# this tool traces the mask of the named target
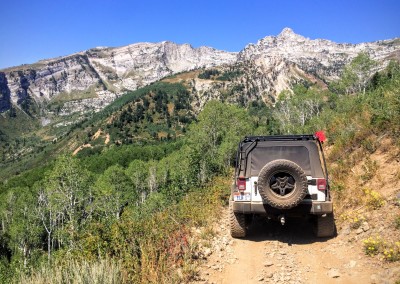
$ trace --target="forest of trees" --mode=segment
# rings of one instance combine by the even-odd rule
[[[183,267],[188,245],[186,238],[190,233],[188,226],[201,224],[206,217],[200,214],[207,208],[204,202],[212,206],[229,193],[229,188],[209,189],[209,182],[219,176],[228,176],[234,161],[234,154],[238,143],[245,135],[262,134],[313,133],[317,130],[325,130],[338,160],[343,148],[366,137],[371,133],[387,132],[397,138],[400,133],[400,65],[393,61],[382,71],[376,74],[371,72],[375,65],[365,54],[360,54],[345,69],[341,78],[331,84],[326,91],[314,86],[295,85],[292,92],[286,91],[281,93],[274,107],[258,102],[253,102],[246,108],[210,101],[189,128],[183,137],[175,141],[160,142],[143,146],[133,145],[113,146],[92,155],[73,157],[68,154],[60,155],[54,162],[11,177],[0,185],[0,283],[22,282],[43,270],[52,271],[56,268],[70,273],[61,274],[63,278],[71,277],[75,263],[88,263],[88,267],[105,264],[110,270],[116,266],[114,277],[126,282],[155,282],[173,278],[176,268]],[[183,102],[182,108],[189,107]]]

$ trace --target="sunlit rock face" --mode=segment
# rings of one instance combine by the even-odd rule
[[[115,48],[96,48],[68,56],[40,61],[36,64],[26,65],[4,69],[0,74],[0,111],[3,112],[10,108],[11,103],[18,107],[26,98],[32,98],[35,102],[51,101],[59,98],[65,101],[72,101],[78,99],[80,103],[92,105],[96,108],[103,108],[119,95],[128,90],[134,90],[172,74],[199,68],[232,63],[236,61],[237,54],[218,50],[208,47],[194,48],[187,44],[180,45],[170,42],[162,42],[160,43],[141,43]]]
[[[353,44],[342,44],[322,39],[311,40],[295,33],[290,28],[286,28],[277,36],[268,36],[260,40],[255,44],[248,44],[238,55],[238,61],[250,62],[247,64],[253,64],[257,71],[254,80],[257,81],[259,76],[265,76],[264,86],[260,85],[260,87],[268,92],[278,94],[283,90],[289,88],[293,78],[312,78],[328,82],[338,78],[344,66],[348,63],[361,52],[365,52],[369,54],[371,58],[379,62],[378,70],[383,68],[387,64],[389,60],[395,58],[400,59],[400,47],[399,40],[388,40],[369,43]]]
[[[291,88],[294,83],[303,80],[318,81],[321,85],[338,78],[344,66],[361,52],[366,52],[379,63],[377,70],[382,69],[391,58],[400,59],[400,41],[397,39],[357,44],[343,44],[321,39],[311,40],[295,33],[286,27],[279,35],[266,37],[253,44],[249,44],[239,53],[222,51],[207,47],[194,48],[187,44],[177,44],[167,41],[159,43],[139,43],[115,48],[99,47],[67,56],[40,61],[34,64],[8,68],[0,71],[0,113],[7,111],[11,106],[20,107],[24,102],[35,103],[40,108],[49,103],[56,101],[64,102],[60,115],[67,115],[73,112],[98,111],[129,90],[135,90],[170,75],[204,67],[208,68],[212,67],[235,68],[241,66],[242,76],[230,85],[243,85],[241,91],[247,100],[257,99],[272,100],[283,90]],[[219,83],[203,81],[193,78],[191,83],[195,100],[194,107],[200,109],[208,99],[221,97],[220,89],[229,90],[229,83]],[[238,94],[230,99],[238,99]]]

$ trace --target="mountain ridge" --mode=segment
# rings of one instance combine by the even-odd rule
[[[305,78],[326,83],[338,78],[344,66],[361,52],[365,52],[380,63],[376,70],[383,69],[391,58],[400,59],[400,40],[394,39],[357,44],[339,43],[324,39],[310,39],[295,33],[291,28],[286,28],[276,36],[267,36],[254,43],[250,43],[239,52],[228,52],[205,46],[194,48],[189,44],[178,44],[168,41],[156,43],[136,43],[120,47],[97,47],[65,56],[49,59],[45,59],[33,64],[12,67],[0,70],[0,114],[14,107],[32,115],[29,106],[33,104],[41,111],[39,116],[46,117],[53,112],[46,106],[54,103],[59,104],[63,115],[68,115],[76,111],[83,113],[89,111],[98,111],[128,91],[132,91],[171,75],[196,69],[239,65],[246,66],[246,78],[240,83],[252,84],[257,95],[265,101],[272,101],[281,91],[292,88],[292,83]]]

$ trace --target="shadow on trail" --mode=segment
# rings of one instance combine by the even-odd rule
[[[324,242],[332,238],[317,238],[314,233],[314,228],[312,220],[305,219],[301,218],[291,218],[286,219],[286,223],[283,227],[278,221],[271,220],[261,217],[259,217],[254,219],[252,223],[248,229],[247,237],[243,239],[256,242],[269,241],[277,241],[285,243],[289,245],[294,244],[309,244],[317,242]]]

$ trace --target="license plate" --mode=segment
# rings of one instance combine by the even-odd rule
[[[238,195],[234,195],[234,201],[249,201],[251,200],[251,196],[250,193],[244,193],[246,194],[241,195],[243,194]]]

